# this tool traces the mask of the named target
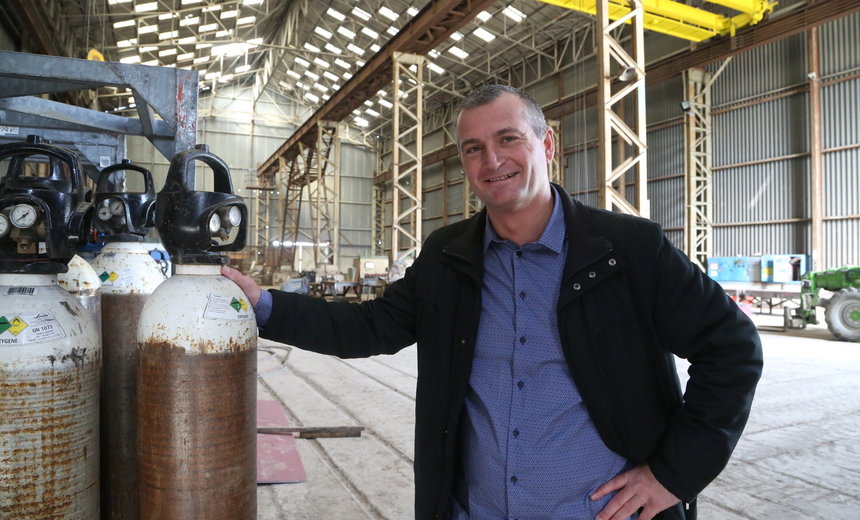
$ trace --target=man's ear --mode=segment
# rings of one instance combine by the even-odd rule
[[[551,128],[547,128],[547,130],[543,139],[543,143],[545,148],[546,161],[550,162],[552,161],[555,153],[555,142],[554,133]]]

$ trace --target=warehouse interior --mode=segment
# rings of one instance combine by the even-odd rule
[[[676,2],[609,0],[283,0],[2,0],[0,12],[0,145],[24,142],[32,133],[77,153],[87,185],[94,189],[102,170],[125,159],[150,172],[155,193],[167,186],[175,156],[202,143],[229,168],[230,191],[244,200],[243,247],[225,250],[231,264],[264,286],[352,302],[373,300],[412,263],[430,232],[474,216],[483,207],[467,183],[454,135],[458,104],[472,89],[497,82],[524,89],[542,106],[557,143],[549,177],[585,205],[646,217],[661,225],[668,239],[735,299],[759,327],[765,349],[765,371],[746,433],[726,471],[699,498],[699,518],[854,518],[860,506],[860,399],[860,267],[860,225],[860,4],[855,0],[683,0]],[[277,401],[291,425],[302,427],[362,426],[357,438],[298,438],[290,449],[305,469],[301,482],[257,486],[257,518],[412,518],[416,347],[388,357],[345,361],[259,340],[257,398]],[[224,184],[210,165],[200,166],[192,190],[222,192]],[[145,191],[143,178],[131,174],[121,182],[127,191]],[[157,231],[149,226],[144,243],[163,251]],[[687,366],[678,359],[682,381]]]

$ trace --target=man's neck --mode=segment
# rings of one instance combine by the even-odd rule
[[[488,209],[488,216],[497,235],[501,238],[515,243],[519,246],[539,240],[547,226],[553,211],[553,196],[551,191],[548,200],[542,201],[538,207],[528,207],[517,211],[495,212]]]

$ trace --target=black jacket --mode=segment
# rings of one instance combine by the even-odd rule
[[[761,346],[753,324],[714,282],[671,245],[654,222],[589,208],[573,200],[558,186],[564,208],[568,245],[557,310],[562,347],[574,380],[595,425],[606,446],[637,464],[647,462],[658,480],[685,503],[693,503],[697,494],[723,470],[748,418],[756,384],[763,368]],[[346,358],[393,353],[418,341],[418,370],[415,451],[416,519],[445,518],[451,494],[456,462],[458,422],[463,411],[479,322],[483,261],[482,240],[486,216],[483,211],[472,218],[434,231],[425,241],[420,254],[403,279],[391,285],[382,298],[359,304],[332,302],[273,290],[273,311],[262,336],[314,351]],[[682,397],[672,353],[690,361],[690,379]],[[685,518],[683,504],[659,515],[663,520]],[[695,503],[686,516],[695,516]]]

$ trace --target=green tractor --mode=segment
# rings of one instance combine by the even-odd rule
[[[786,327],[802,328],[807,324],[817,324],[816,306],[825,306],[825,318],[828,328],[835,337],[842,340],[860,342],[860,267],[844,267],[838,269],[808,272],[801,277],[801,305],[797,309],[785,309]],[[833,293],[829,299],[821,299],[819,293],[822,289]]]

